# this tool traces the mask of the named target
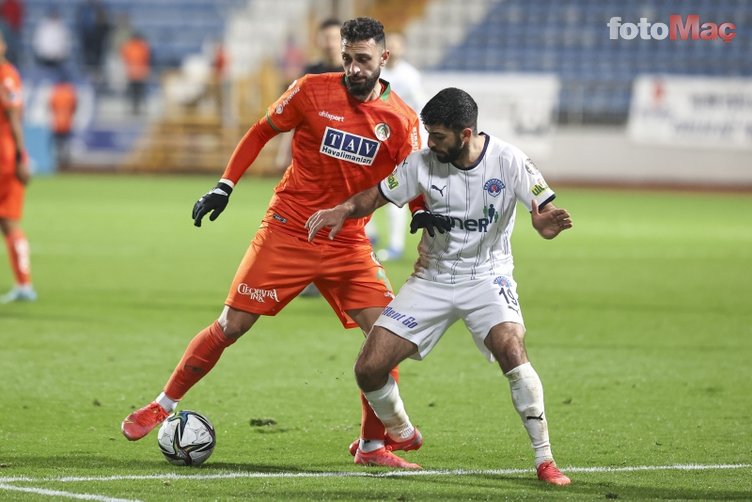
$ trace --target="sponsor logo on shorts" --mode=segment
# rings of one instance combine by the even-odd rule
[[[500,179],[494,178],[487,181],[484,185],[484,190],[488,192],[492,197],[497,197],[505,187],[505,185]]]
[[[272,299],[276,302],[279,303],[276,289],[263,289],[253,288],[244,283],[239,284],[237,289],[238,293],[260,303],[265,303],[266,298]]]
[[[320,148],[320,152],[328,156],[354,163],[368,166],[372,165],[379,149],[380,143],[374,140],[330,127],[326,127]]]
[[[276,213],[273,213],[272,217],[276,220],[284,224],[288,223],[287,222],[287,219]]]
[[[392,307],[387,306],[382,313],[383,316],[393,319],[397,321],[401,321],[401,323],[409,328],[413,328],[417,327],[419,323],[414,317],[403,314],[395,311]]]

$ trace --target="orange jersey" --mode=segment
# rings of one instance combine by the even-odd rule
[[[8,110],[13,109],[23,109],[22,89],[21,80],[17,70],[12,64],[5,62],[0,64],[0,174],[11,174],[15,173],[16,165],[16,143],[12,133],[10,121],[7,115]]]
[[[302,236],[308,235],[303,225],[315,211],[335,206],[355,194],[373,186],[388,175],[409,153],[420,148],[418,115],[393,92],[385,81],[380,81],[383,88],[380,98],[362,103],[351,96],[345,86],[343,73],[328,73],[316,75],[307,75],[295,81],[279,99],[269,107],[264,124],[259,121],[240,143],[255,143],[253,151],[247,153],[248,147],[240,144],[222,177],[233,182],[238,180],[260,149],[256,140],[251,136],[256,128],[263,136],[265,127],[272,127],[272,134],[295,129],[292,144],[292,161],[276,188],[264,220],[264,225],[273,225]],[[347,220],[335,240],[343,243],[362,242],[366,239],[363,231],[367,218]],[[328,237],[319,237],[322,241],[327,242]],[[325,229],[322,236],[330,231]]]
[[[54,133],[67,133],[71,132],[73,125],[73,119],[77,105],[77,96],[75,87],[71,84],[67,83],[61,83],[55,85],[50,96],[49,106],[52,117],[52,129]]]
[[[143,81],[148,78],[150,71],[150,63],[151,53],[149,45],[145,40],[137,39],[131,39],[123,43],[120,50],[121,56],[124,63],[127,76],[129,80],[136,81]]]

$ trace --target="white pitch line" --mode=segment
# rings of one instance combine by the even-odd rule
[[[38,478],[22,477],[12,477],[0,478],[0,483],[26,482],[35,483],[57,482],[62,483],[143,480],[208,480],[264,478],[326,478],[369,477],[378,478],[420,476],[457,476],[480,475],[506,475],[531,473],[534,469],[509,469],[471,470],[460,469],[454,470],[412,470],[377,472],[357,471],[321,472],[224,472],[208,474],[185,474],[171,473],[136,475],[90,476],[75,477],[71,476]],[[674,470],[688,471],[744,469],[752,468],[752,464],[677,464],[673,465],[607,467],[564,467],[560,470],[569,473],[607,473]]]
[[[132,499],[123,499],[110,497],[101,495],[81,493],[76,493],[32,487],[23,487],[2,483],[0,483],[0,490],[15,491],[55,497],[61,497],[85,500],[90,500],[102,502],[139,502],[138,500]]]

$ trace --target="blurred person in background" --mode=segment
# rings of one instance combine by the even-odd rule
[[[113,15],[114,21],[108,35],[108,39],[105,44],[106,48],[103,77],[103,87],[107,90],[119,95],[124,95],[127,91],[127,80],[124,65],[121,53],[121,48],[125,42],[130,39],[134,31],[131,25],[130,18],[128,14],[124,12],[118,12]]]
[[[386,35],[386,46],[390,54],[389,58],[382,72],[382,78],[389,82],[391,87],[416,113],[420,111],[425,101],[420,73],[415,67],[404,59],[406,48],[406,40],[404,34],[397,32],[391,32]],[[398,260],[403,254],[406,240],[408,211],[407,207],[400,207],[393,204],[388,204],[385,210],[387,213],[386,224],[388,231],[387,247],[377,251],[377,257],[382,261]],[[375,222],[372,218],[365,229],[370,241],[375,245],[380,241],[377,227]],[[422,125],[420,129],[423,145],[427,141]]]
[[[22,86],[19,74],[15,67],[5,59],[5,42],[0,35],[0,106],[3,110],[0,114],[0,229],[4,237],[16,285],[7,293],[0,298],[0,303],[8,303],[16,301],[33,301],[38,298],[31,281],[29,243],[20,225],[26,186],[30,179],[30,175],[24,143],[22,119],[23,109]]]
[[[314,63],[306,65],[303,69],[303,74],[317,74],[342,71],[340,35],[341,22],[333,17],[320,22],[316,37],[316,45],[320,58]],[[276,168],[281,172],[285,171],[291,160],[291,149],[292,132],[281,134],[275,161]],[[303,291],[303,296],[319,296],[314,285]],[[300,75],[290,77],[286,73],[285,78],[286,86]]]
[[[309,244],[304,224],[311,214],[370,186],[389,173],[411,152],[419,149],[418,116],[378,77],[387,57],[382,23],[370,18],[356,18],[341,25],[343,72],[304,76],[293,83],[240,140],[218,184],[195,203],[192,214],[197,227],[206,215],[213,222],[227,206],[232,190],[267,142],[281,132],[294,129],[292,162],[277,186],[261,225],[238,268],[218,319],[194,336],[168,381],[154,401],[126,416],[120,428],[128,440],[140,440],[173,413],[182,397],[215,367],[223,352],[253,327],[260,316],[276,316],[308,283],[315,282],[344,326],[368,332],[393,295],[382,266],[375,259],[364,230],[365,220],[350,220],[335,241],[321,240]],[[419,435],[396,442],[386,437],[384,427],[361,395],[362,423],[361,436],[350,445],[350,451],[359,465],[379,465],[414,469],[420,467],[394,455],[393,450],[417,450],[423,442]],[[393,378],[397,379],[398,369],[392,368]]]
[[[24,15],[24,4],[19,0],[3,0],[0,4],[0,21],[5,21],[0,24],[2,33],[6,42],[6,59],[12,63],[18,65],[21,54],[21,40]]]
[[[36,60],[42,67],[60,72],[70,57],[72,40],[71,33],[69,29],[60,15],[59,11],[55,8],[51,8],[48,13],[39,23],[34,33],[32,42],[34,53]]]
[[[551,448],[541,380],[529,361],[524,343],[525,327],[513,277],[513,259],[510,240],[515,221],[517,201],[531,212],[531,224],[544,239],[552,239],[573,226],[569,212],[553,205],[555,195],[533,163],[520,149],[500,139],[477,131],[478,106],[469,94],[457,88],[446,88],[435,95],[420,112],[429,134],[428,148],[411,154],[384,180],[333,208],[316,212],[306,223],[311,241],[321,231],[331,226],[328,238],[334,238],[348,218],[363,218],[387,203],[403,205],[421,195],[429,211],[443,221],[449,231],[442,236],[423,231],[415,271],[375,323],[356,361],[354,370],[357,382],[376,414],[386,426],[389,437],[396,441],[419,434],[406,413],[397,383],[389,374],[390,369],[408,358],[422,360],[429,354],[450,326],[461,318],[484,357],[498,363],[509,384],[513,404],[531,441],[538,479],[553,485],[567,486],[571,480],[556,467]]]
[[[317,74],[342,71],[341,44],[340,28],[342,24],[340,20],[335,18],[328,18],[321,22],[318,28],[316,40],[317,47],[321,59],[304,67],[303,74]]]
[[[84,0],[78,5],[76,13],[76,28],[81,48],[83,52],[83,62],[86,70],[94,84],[95,89],[100,89],[103,80],[102,69],[108,36],[111,28],[107,9],[101,0]]]
[[[279,63],[279,68],[282,74],[282,78],[285,83],[284,86],[285,88],[301,74],[305,64],[305,55],[301,49],[294,34],[289,34],[285,43],[285,48]]]
[[[64,72],[52,88],[49,100],[49,106],[56,164],[59,169],[64,170],[71,165],[70,146],[73,130],[74,117],[77,107],[78,101],[76,88]]]
[[[327,18],[319,24],[316,39],[316,43],[320,59],[304,67],[304,74],[318,74],[342,71],[341,38],[340,31],[342,23],[338,18]],[[290,161],[290,152],[292,133],[288,133],[282,136],[276,161],[281,171],[288,166]],[[315,284],[311,283],[299,295],[303,297],[319,297],[320,293]]]
[[[151,69],[151,50],[147,41],[138,33],[134,33],[128,40],[124,42],[120,48],[120,52],[124,66],[128,85],[127,93],[131,104],[132,115],[140,115],[142,106],[146,93],[148,81]]]

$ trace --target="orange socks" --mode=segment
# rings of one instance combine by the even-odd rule
[[[26,237],[22,230],[18,229],[6,235],[5,238],[12,269],[17,284],[21,286],[31,284],[29,247]]]
[[[383,424],[376,415],[369,404],[362,391],[360,394],[362,408],[361,431],[361,438],[369,440],[384,440],[386,437],[386,431]],[[389,372],[393,379],[397,382],[399,378],[399,370],[397,366]]]
[[[216,364],[224,350],[237,340],[225,337],[219,322],[215,321],[214,323],[197,334],[188,345],[182,359],[175,369],[164,389],[164,393],[173,400],[177,401],[181,399],[187,391],[210,371]]]

